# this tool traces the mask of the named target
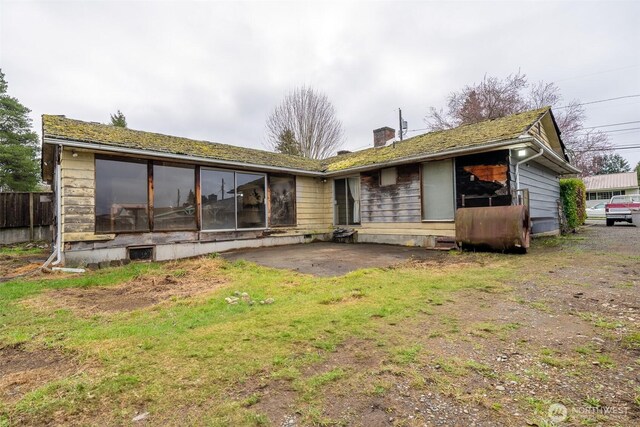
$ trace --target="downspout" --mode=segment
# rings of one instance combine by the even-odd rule
[[[62,261],[62,232],[61,215],[62,211],[61,206],[61,169],[62,145],[59,145],[57,152],[56,167],[55,171],[56,179],[56,183],[55,187],[56,193],[56,240],[55,244],[56,254],[56,260],[52,262],[52,265],[59,265]]]
[[[528,162],[534,159],[543,155],[544,153],[544,148],[541,147],[539,152],[535,154],[516,163],[515,167],[516,183],[516,190],[520,190],[520,183],[519,166],[524,163]]]

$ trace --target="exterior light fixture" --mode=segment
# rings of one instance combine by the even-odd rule
[[[517,154],[519,158],[522,158],[526,156],[527,152],[527,150],[525,149],[521,149],[519,150],[518,150]]]

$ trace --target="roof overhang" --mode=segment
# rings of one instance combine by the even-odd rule
[[[325,175],[329,177],[336,176],[347,175],[351,173],[362,172],[378,169],[382,167],[389,167],[418,162],[435,160],[449,158],[464,155],[477,154],[502,149],[516,149],[531,148],[537,151],[543,150],[544,154],[537,161],[560,175],[573,175],[581,172],[569,164],[560,156],[548,146],[534,137],[529,135],[524,135],[517,138],[492,142],[475,146],[452,149],[430,154],[416,156],[380,163],[355,167],[334,171],[327,171]]]
[[[255,170],[259,171],[295,174],[304,176],[325,177],[332,177],[373,170],[383,167],[389,167],[418,162],[442,159],[503,149],[516,149],[530,147],[538,151],[543,150],[543,155],[537,161],[560,175],[573,175],[581,172],[566,162],[563,158],[538,139],[529,135],[521,135],[520,137],[504,140],[490,142],[469,147],[456,148],[433,153],[403,158],[390,161],[354,167],[333,171],[314,171],[239,162],[148,150],[114,146],[110,145],[47,137],[43,138],[43,153],[46,145],[55,145],[93,151],[99,153],[129,155],[144,158],[190,162],[206,165]]]
[[[79,141],[48,137],[43,138],[43,144],[56,145],[87,150],[100,153],[132,155],[143,158],[154,158],[177,161],[182,161],[214,166],[220,166],[234,168],[249,169],[259,171],[284,173],[320,177],[325,175],[323,172],[255,164],[214,159],[205,157],[194,156],[164,152],[115,146],[104,144],[83,142]]]

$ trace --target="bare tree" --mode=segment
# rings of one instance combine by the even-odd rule
[[[281,104],[273,110],[267,120],[266,125],[268,144],[273,150],[292,154],[298,154],[308,158],[321,159],[331,156],[344,142],[344,131],[341,121],[337,119],[334,107],[326,96],[307,87],[299,87],[290,92],[284,99]]]
[[[561,92],[557,85],[540,81],[532,84],[528,83],[526,75],[519,71],[503,79],[485,75],[481,82],[465,86],[459,91],[452,92],[447,98],[447,110],[431,108],[425,120],[431,130],[441,130],[500,117],[546,106],[559,106],[562,102]],[[581,170],[583,175],[597,174],[600,162],[595,158],[611,150],[607,135],[600,131],[582,129],[586,115],[584,109],[576,99],[565,106],[553,111],[564,142],[574,165]]]

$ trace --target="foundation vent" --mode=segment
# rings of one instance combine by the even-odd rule
[[[154,246],[146,246],[144,247],[132,247],[128,248],[128,258],[132,261],[152,261],[154,257]]]

